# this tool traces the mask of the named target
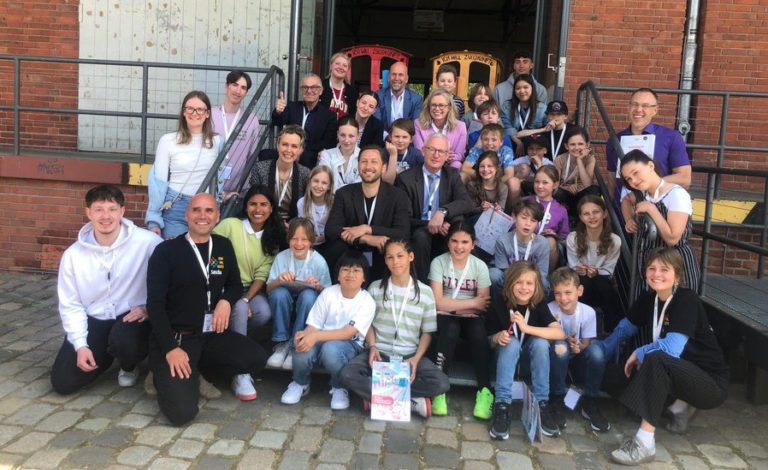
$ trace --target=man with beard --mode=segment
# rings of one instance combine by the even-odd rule
[[[389,87],[385,89],[381,89],[377,91],[378,101],[378,106],[374,116],[382,121],[386,130],[396,119],[405,118],[415,121],[418,120],[422,105],[422,98],[416,93],[407,89],[408,79],[408,70],[406,64],[402,62],[395,62],[390,68],[390,72],[388,78]]]

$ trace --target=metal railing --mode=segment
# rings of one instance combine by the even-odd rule
[[[0,61],[11,61],[13,68],[13,106],[0,106],[0,110],[13,111],[13,155],[20,155],[21,149],[21,113],[42,113],[137,118],[141,120],[140,154],[142,163],[146,163],[147,151],[147,123],[149,119],[166,119],[173,120],[178,119],[178,114],[169,114],[148,112],[149,79],[149,70],[154,69],[176,69],[198,71],[212,71],[225,72],[235,69],[256,74],[266,74],[270,76],[274,67],[268,69],[264,68],[205,65],[194,64],[149,62],[71,58],[4,55],[0,55]],[[23,62],[55,64],[94,65],[113,67],[136,67],[141,69],[141,112],[123,111],[107,111],[95,109],[62,108],[31,106],[22,106],[22,84],[21,77]],[[274,85],[271,89],[273,99],[278,96]],[[280,86],[284,86],[284,78],[281,78]],[[217,85],[217,89],[223,85],[223,80]],[[268,125],[269,121],[265,120],[260,123]],[[280,77],[284,77],[280,71]]]

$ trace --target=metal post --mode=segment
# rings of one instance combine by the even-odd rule
[[[554,90],[554,100],[562,100],[565,83],[567,49],[569,33],[570,6],[571,2],[570,0],[563,0],[561,20],[558,67],[557,74],[557,84]]]
[[[147,112],[148,90],[148,64],[142,64],[142,102],[141,133],[141,149],[142,163],[147,163]]]
[[[300,48],[301,26],[302,0],[291,0],[291,25],[289,47],[288,79],[287,94],[286,99],[293,101],[296,100],[298,79],[298,64]]]
[[[324,0],[324,13],[325,21],[323,34],[324,38],[323,45],[323,61],[322,65],[323,75],[326,75],[329,71],[330,63],[330,59],[334,52],[335,20],[335,16],[336,4],[335,0]]]
[[[20,58],[13,58],[14,70],[14,155],[20,155],[20,113],[19,109],[20,105]]]
[[[704,227],[705,235],[711,232],[711,215],[712,211],[713,195],[715,187],[713,175],[712,173],[707,173],[707,186],[705,206]],[[700,276],[699,295],[705,295],[706,287],[707,270],[709,253],[709,239],[705,236],[702,238],[702,242],[700,268]]]
[[[718,143],[718,151],[716,168],[721,169],[724,161],[724,157],[726,136],[728,111],[730,99],[730,93],[726,93],[723,97],[723,103],[721,113],[720,133]],[[720,174],[717,174],[715,178],[715,187],[714,198],[719,198]]]
[[[686,36],[683,55],[680,85],[680,89],[685,90],[692,90],[696,63],[697,47],[698,23],[700,4],[699,0],[689,0],[686,30]],[[677,129],[682,135],[684,139],[687,143],[691,125],[689,121],[690,115],[691,100],[692,96],[688,94],[680,95],[678,106]]]
[[[538,1],[536,9],[536,19],[534,35],[534,46],[532,54],[536,70],[534,71],[537,77],[544,77],[546,72],[547,60],[542,56],[543,40],[544,16],[547,1]],[[510,63],[509,74],[513,73],[513,68]]]

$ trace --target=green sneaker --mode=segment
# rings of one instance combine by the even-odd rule
[[[483,389],[477,392],[474,410],[474,416],[479,419],[486,420],[490,419],[492,415],[492,409],[494,401],[494,395],[485,386]]]
[[[447,416],[447,403],[445,394],[442,394],[432,398],[432,416]]]

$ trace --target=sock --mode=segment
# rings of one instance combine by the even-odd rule
[[[645,431],[639,428],[636,434],[636,438],[649,450],[655,450],[655,442],[654,433]]]
[[[679,414],[683,413],[687,411],[689,405],[685,402],[679,399],[678,398],[675,402],[670,405],[667,409],[672,413],[676,415]]]

